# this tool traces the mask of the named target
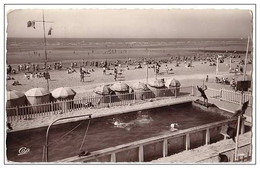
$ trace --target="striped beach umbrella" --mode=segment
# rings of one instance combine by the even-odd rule
[[[61,88],[57,88],[51,92],[52,96],[57,99],[61,98],[64,99],[71,97],[74,97],[76,94],[76,92],[72,89],[69,87],[59,87]]]
[[[23,105],[27,104],[26,103],[26,98],[24,93],[14,90],[10,91],[7,91],[7,95],[6,106],[7,108],[12,107]]]
[[[47,89],[43,88],[33,88],[31,89],[26,92],[25,91],[25,95],[28,97],[29,96],[35,97],[40,96],[44,96],[50,94],[50,93]]]
[[[129,86],[125,83],[122,82],[118,82],[114,84],[110,87],[111,89],[111,90],[119,92],[124,92],[129,91]]]
[[[145,84],[141,82],[137,82],[139,83],[134,83],[132,86],[133,89],[136,90],[140,90],[145,91],[149,90],[149,89],[146,84]]]
[[[7,101],[10,100],[18,99],[25,96],[25,94],[21,92],[14,90],[10,90],[12,91],[7,91]]]
[[[153,80],[153,81],[148,83],[149,86],[157,88],[161,88],[165,87],[165,84],[164,79],[155,79],[157,80]]]
[[[102,85],[97,87],[92,91],[95,93],[101,95],[107,95],[111,93],[111,90],[108,85]]]
[[[169,86],[174,87],[180,87],[181,85],[179,81],[174,78],[171,78],[167,80],[165,84],[166,87],[171,87]]]

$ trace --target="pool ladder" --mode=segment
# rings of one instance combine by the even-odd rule
[[[63,120],[74,119],[76,118],[87,117],[90,119],[91,119],[91,115],[93,114],[89,114],[85,115],[82,115],[70,117],[67,117],[59,118],[53,121],[48,127],[46,133],[46,142],[44,146],[43,147],[43,154],[42,161],[48,162],[48,153],[49,137],[49,133],[51,126],[52,126],[56,123]]]

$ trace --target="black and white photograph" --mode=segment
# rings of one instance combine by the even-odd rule
[[[255,110],[255,5],[210,5],[195,5],[191,6],[181,5],[121,5],[79,5],[18,5],[6,4],[5,9],[4,92],[4,130],[5,164],[160,164],[232,164],[239,165],[255,163]]]

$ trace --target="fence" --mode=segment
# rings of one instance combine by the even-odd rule
[[[135,91],[131,93],[121,94],[117,92],[116,94],[112,95],[102,95],[90,96],[79,99],[71,100],[65,100],[54,102],[46,103],[35,105],[28,105],[10,108],[6,108],[8,121],[13,121],[21,119],[32,119],[41,116],[56,114],[65,113],[73,111],[85,109],[90,108],[102,108],[107,107],[127,105],[140,102],[144,102],[152,98],[156,98],[173,97],[173,98],[189,96],[192,91],[192,86],[186,87],[169,88],[158,89],[154,88],[153,90],[147,91]]]
[[[228,119],[191,128],[174,132],[168,134],[137,141],[130,143],[108,148],[101,150],[93,152],[89,156],[79,157],[77,156],[58,161],[61,162],[144,162],[153,160],[171,155],[185,150],[189,150],[203,145],[207,145],[216,142],[216,137],[219,140],[223,139],[223,137],[220,133],[221,127],[230,124],[237,122],[237,118]]]
[[[249,106],[252,106],[253,102],[253,97],[251,93],[242,92],[230,90],[224,89],[223,88],[219,89],[208,88],[205,92],[206,95],[210,98],[218,99],[224,101],[226,101],[232,103],[238,104],[242,104],[247,101],[249,101]],[[199,93],[198,93],[196,88],[193,87],[194,93],[195,96],[199,96]]]

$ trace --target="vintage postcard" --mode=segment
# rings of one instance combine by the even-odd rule
[[[255,72],[254,33],[255,16],[254,5],[241,6],[223,5],[208,6],[200,5],[189,6],[181,5],[152,5],[148,7],[141,5],[110,6],[72,5],[47,6],[35,5],[18,6],[6,5],[5,19],[6,21],[5,70],[5,121],[6,147],[5,164],[43,163],[68,164],[78,163],[85,164],[100,163],[146,164],[221,164],[225,162],[236,164],[255,163],[253,138],[255,130],[253,109],[255,97]]]

